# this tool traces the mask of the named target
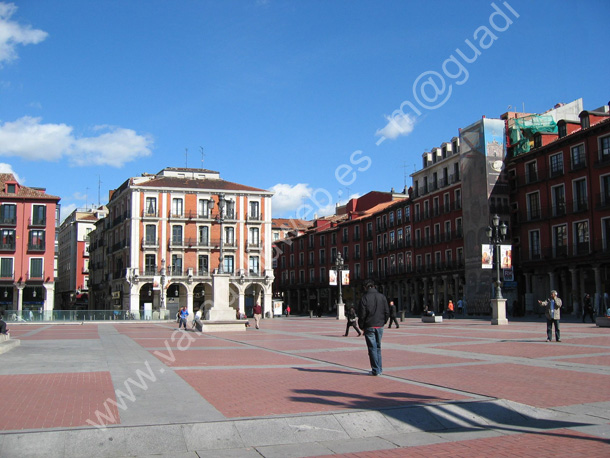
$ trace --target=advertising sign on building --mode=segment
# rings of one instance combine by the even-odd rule
[[[329,285],[334,286],[338,285],[337,284],[337,271],[335,270],[329,270]]]
[[[349,285],[349,270],[345,270],[341,271],[341,281],[342,285]]]

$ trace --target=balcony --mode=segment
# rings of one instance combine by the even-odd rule
[[[245,216],[246,222],[251,223],[261,223],[263,219],[261,214],[253,213],[246,213]]]
[[[14,251],[15,249],[15,242],[14,241],[10,242],[0,243],[0,251]]]
[[[30,218],[29,221],[29,226],[32,227],[45,227],[46,225],[46,218]]]
[[[16,217],[8,217],[4,216],[6,217],[0,217],[0,225],[7,226],[15,226],[16,224]]]
[[[142,250],[143,249],[150,248],[158,248],[159,246],[159,239],[157,238],[142,238],[141,243]]]
[[[141,214],[141,217],[144,218],[158,218],[159,216],[158,212],[156,209],[150,208],[147,210],[143,210]]]
[[[45,244],[43,243],[28,243],[28,251],[44,252],[45,250]]]

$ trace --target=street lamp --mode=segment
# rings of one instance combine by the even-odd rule
[[[491,300],[492,308],[492,324],[495,325],[509,324],[506,318],[506,299],[502,297],[500,273],[501,257],[501,246],[507,234],[507,226],[503,221],[500,225],[500,218],[496,213],[492,219],[493,227],[489,227],[485,230],[490,243],[494,248],[493,260],[496,265],[496,280],[495,285],[496,291],[495,298]]]
[[[494,246],[494,252],[493,259],[496,266],[496,294],[495,299],[503,299],[501,291],[500,266],[501,264],[501,246],[507,234],[507,226],[503,221],[500,225],[500,217],[496,214],[492,217],[493,228],[489,226],[486,230],[486,233],[490,241],[490,244]]]
[[[218,273],[222,274],[224,271],[223,246],[224,240],[223,225],[227,212],[232,204],[232,200],[226,198],[224,193],[218,193],[218,215],[216,220],[220,225],[220,233],[219,256],[219,262]],[[214,208],[215,202],[211,197],[209,200],[209,208],[210,210]]]
[[[165,302],[164,293],[165,289],[166,273],[166,262],[164,258],[161,261],[161,274],[160,279],[161,285],[160,283],[161,288],[160,295],[161,293],[160,301],[162,310],[165,310]]]
[[[344,305],[342,297],[342,271],[346,270],[345,267],[344,261],[340,253],[335,257],[335,266],[333,266],[337,273],[338,291],[337,312],[337,319],[340,319],[344,317]]]

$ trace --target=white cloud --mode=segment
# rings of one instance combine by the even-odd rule
[[[103,131],[96,136],[84,137],[76,137],[73,133],[73,127],[63,124],[42,124],[40,118],[25,116],[13,122],[6,122],[0,125],[0,156],[16,156],[30,160],[43,160],[52,161],[67,157],[71,163],[79,166],[88,165],[108,165],[116,167],[121,167],[128,162],[151,154],[150,147],[153,141],[148,136],[138,135],[134,130],[111,126],[99,126],[95,128],[96,132]]]
[[[376,131],[375,135],[389,139],[394,139],[402,135],[409,135],[413,131],[415,124],[415,117],[409,114],[402,114],[395,116],[385,116],[387,122],[386,126]]]
[[[275,193],[272,199],[272,207],[274,215],[279,215],[287,213],[292,213],[302,206],[305,200],[312,195],[313,189],[306,184],[300,183],[293,186],[279,183],[271,187],[270,191]]]
[[[12,3],[6,3],[2,2],[0,5],[0,65],[4,62],[8,62],[17,58],[17,54],[15,49],[17,45],[37,44],[47,38],[48,33],[37,29],[33,29],[28,25],[24,26],[10,20],[17,10],[17,7]]]
[[[23,185],[25,180],[20,177],[19,176],[13,169],[11,165],[6,163],[0,163],[0,173],[10,173],[14,175],[16,180],[19,184]]]

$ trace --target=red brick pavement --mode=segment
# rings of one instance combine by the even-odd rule
[[[217,409],[229,418],[332,411],[347,409],[359,409],[393,407],[404,405],[467,399],[466,397],[431,388],[408,384],[383,377],[374,377],[367,374],[327,367],[295,367],[291,368],[251,369],[220,369],[212,371],[198,370],[181,370],[175,371]]]
[[[300,358],[252,348],[234,349],[219,349],[212,348],[203,350],[195,349],[190,349],[182,351],[176,349],[171,353],[166,350],[155,350],[150,352],[162,362],[171,367],[206,366],[210,367],[219,366],[244,366],[279,365],[299,365],[308,364],[308,361]]]
[[[578,389],[586,379],[587,386],[610,386],[610,376],[549,368],[514,364],[490,364],[455,367],[434,368],[392,372],[392,375],[403,376],[408,379],[433,384],[439,384],[448,387],[498,398],[506,399],[538,407],[545,408],[578,404],[610,401],[610,390],[588,390]]]
[[[539,433],[519,434],[454,442],[450,442],[421,446],[405,447],[387,450],[379,450],[372,452],[353,453],[338,455],[328,455],[328,457],[359,458],[423,457],[439,457],[443,456],[460,458],[517,457],[527,457],[538,458],[542,457],[565,458],[583,457],[592,458],[607,458],[610,454],[610,441],[571,430],[561,429]]]
[[[606,355],[604,356],[583,357],[579,358],[569,358],[561,359],[561,362],[571,362],[581,364],[593,365],[610,367],[610,355]]]
[[[99,424],[95,411],[107,412],[105,402],[108,398],[116,400],[113,386],[109,372],[86,372],[82,373],[67,373],[16,375],[0,375],[0,404],[2,411],[0,418],[0,431],[12,430],[88,426],[87,419]],[[118,409],[110,403],[108,413],[113,413],[116,423],[120,423]],[[111,424],[106,420],[104,424]]]
[[[166,349],[166,344],[171,348],[176,349],[185,346],[186,342],[183,344],[178,340],[170,337],[164,338],[136,337],[132,337],[135,342],[145,348],[157,348]],[[234,348],[244,347],[244,344],[239,343],[226,340],[222,340],[203,336],[197,336],[196,338],[188,343],[189,348],[199,348],[222,347],[236,347]]]

